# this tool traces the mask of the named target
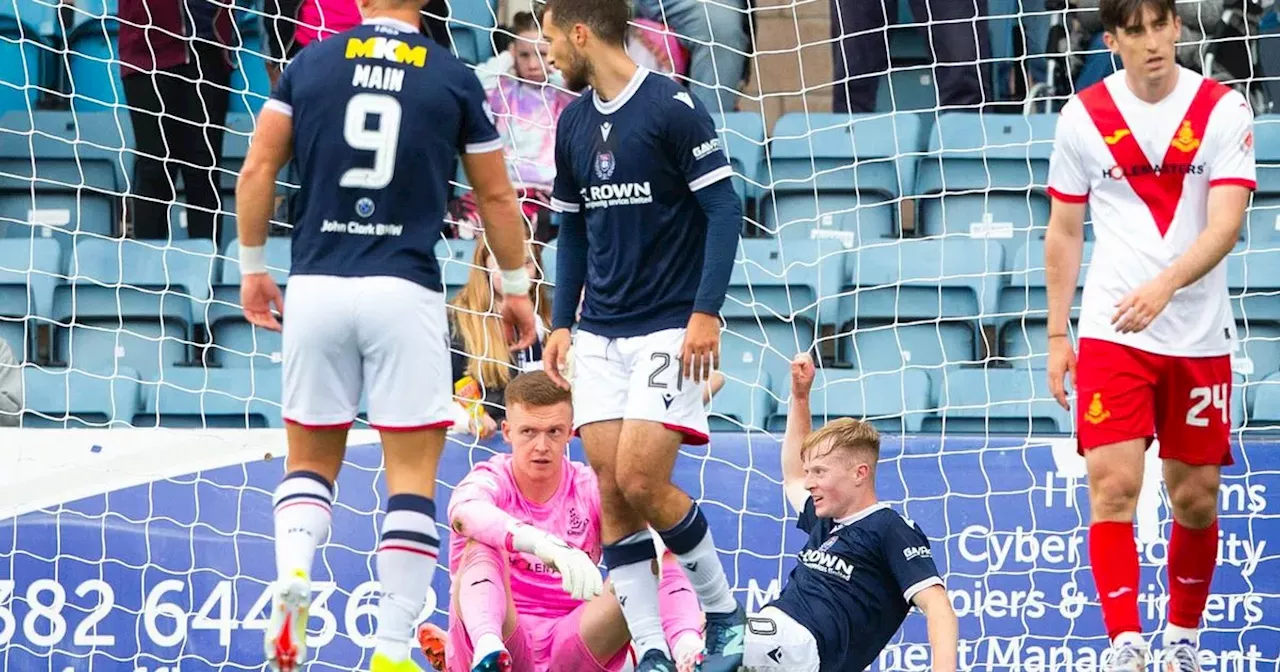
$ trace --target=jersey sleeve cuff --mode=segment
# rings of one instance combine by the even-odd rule
[[[1256,190],[1257,186],[1256,180],[1240,177],[1226,177],[1224,178],[1212,179],[1209,183],[1209,187],[1224,186],[1241,186],[1252,191]]]
[[[264,108],[278,112],[287,116],[292,117],[293,111],[292,106],[282,101],[270,97],[264,104]]]
[[[488,141],[473,143],[469,143],[465,145],[464,150],[465,154],[481,154],[501,150],[503,147],[502,139],[499,137]]]
[[[1052,187],[1050,187],[1046,190],[1051,197],[1067,203],[1071,203],[1075,204],[1086,203],[1088,199],[1088,194],[1072,194],[1066,193]]]
[[[728,165],[725,165],[712,170],[696,178],[688,183],[688,186],[691,191],[697,191],[718,181],[732,176],[733,172],[732,167]]]
[[[903,594],[905,600],[909,603],[913,600],[914,596],[918,594],[925,589],[937,585],[939,586],[944,585],[940,577],[935,575],[927,578],[916,583],[905,590]]]
[[[564,201],[554,197],[552,197],[550,203],[552,209],[558,212],[569,213],[576,213],[580,211],[580,204],[571,202]]]

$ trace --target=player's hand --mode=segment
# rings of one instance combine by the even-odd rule
[[[1130,293],[1115,305],[1117,309],[1111,321],[1117,333],[1132,333],[1142,331],[1164,310],[1177,288],[1162,276],[1157,276]]]
[[[791,365],[791,394],[793,399],[800,398],[807,399],[810,395],[811,387],[816,375],[814,363],[810,355],[806,353],[800,353],[793,358]]]
[[[599,595],[603,587],[603,582],[599,568],[584,551],[569,546],[562,540],[550,534],[544,534],[543,538],[534,545],[534,553],[545,563],[561,573],[563,590],[577,600],[589,600]]]
[[[266,273],[254,273],[241,276],[241,303],[246,320],[253,325],[275,331],[281,331],[281,324],[272,311],[272,305],[276,313],[283,317],[284,302],[282,294],[273,279]]]
[[[719,368],[720,324],[719,317],[704,313],[694,312],[689,320],[681,355],[683,365],[681,375],[687,379],[691,378],[696,384],[710,379],[712,371]]]
[[[1048,339],[1048,380],[1051,393],[1063,409],[1070,411],[1070,406],[1067,394],[1067,378],[1069,374],[1071,383],[1075,385],[1076,365],[1076,356],[1073,345],[1069,337],[1061,336]]]
[[[570,384],[565,375],[568,368],[567,364],[571,342],[571,331],[565,327],[554,331],[549,335],[543,346],[543,368],[552,381],[564,389],[570,389]]]
[[[503,320],[505,337],[511,351],[518,352],[527,349],[533,345],[538,336],[532,301],[527,295],[504,295],[501,307],[501,315]]]

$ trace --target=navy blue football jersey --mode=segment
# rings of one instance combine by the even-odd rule
[[[440,238],[451,179],[458,154],[501,150],[500,140],[487,109],[483,89],[473,72],[442,47],[405,22],[382,18],[366,20],[364,24],[304,48],[284,71],[266,106],[292,115],[294,160],[302,178],[294,221],[292,275],[398,276],[440,292],[443,288],[434,249]]]
[[[906,618],[912,597],[925,588],[942,583],[932,557],[929,541],[919,527],[881,502],[842,522],[816,516],[813,501],[808,499],[796,526],[810,535],[779,598],[771,604],[808,629],[817,642],[822,672],[862,672],[879,654]]]
[[[606,103],[589,91],[567,107],[558,121],[556,141],[556,172],[551,205],[562,212],[581,212],[585,220],[587,239],[587,266],[584,301],[579,325],[585,330],[609,338],[636,336],[688,325],[702,276],[708,220],[694,193],[733,174],[710,115],[696,98],[674,81],[641,68],[621,94]]]

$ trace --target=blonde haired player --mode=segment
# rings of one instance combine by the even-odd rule
[[[453,406],[445,299],[434,248],[441,235],[449,180],[458,153],[476,192],[491,247],[504,273],[502,311],[514,349],[525,350],[537,336],[524,263],[523,222],[508,178],[499,137],[486,113],[482,87],[468,68],[418,30],[422,0],[356,0],[365,23],[304,49],[282,74],[262,112],[237,188],[243,303],[246,319],[260,327],[281,329],[271,306],[283,313],[281,292],[266,272],[264,249],[278,171],[292,157],[302,174],[288,291],[288,316],[283,335],[283,414],[288,426],[287,472],[274,494],[276,593],[264,642],[266,659],[274,671],[293,672],[305,662],[311,568],[316,550],[330,529],[334,482],[341,467],[349,429],[364,391],[370,425],[380,430],[386,468],[387,510],[375,559],[380,587],[373,672],[415,672],[419,668],[408,658],[416,620],[424,606],[439,552],[434,503],[435,476]]]
[[[1157,436],[1174,519],[1169,540],[1169,603],[1162,658],[1166,672],[1198,672],[1197,628],[1208,597],[1217,555],[1217,503],[1221,466],[1231,464],[1229,403],[1234,330],[1224,258],[1236,243],[1250,194],[1256,185],[1251,110],[1241,93],[1176,65],[1174,48],[1182,27],[1172,0],[1102,0],[1099,10],[1109,48],[1120,57],[1125,68],[1071,99],[1061,112],[1048,183],[1053,202],[1046,242],[1050,389],[1061,405],[1069,409],[1064,380],[1068,373],[1074,377],[1079,448],[1087,463],[1092,517],[1089,538],[1091,564],[1112,649],[1105,668],[1111,672],[1141,672],[1149,655],[1138,617],[1139,566],[1133,524],[1146,450]],[[1068,319],[1080,266],[1086,205],[1092,212],[1096,239],[1080,311],[1078,364],[1068,332]]]

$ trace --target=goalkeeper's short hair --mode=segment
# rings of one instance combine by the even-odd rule
[[[532,371],[518,375],[509,382],[504,391],[504,399],[507,406],[511,407],[518,404],[531,408],[543,408],[552,406],[562,403],[572,403],[572,393],[556,384],[545,371]]]

